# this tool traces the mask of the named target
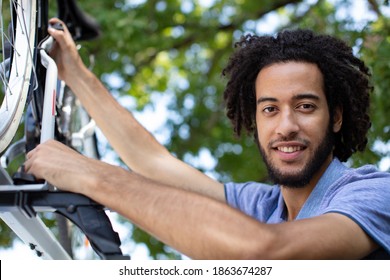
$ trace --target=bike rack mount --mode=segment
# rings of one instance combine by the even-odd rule
[[[121,242],[117,233],[113,229],[110,221],[103,206],[84,196],[79,194],[59,191],[58,190],[52,191],[50,186],[46,183],[40,184],[14,185],[12,180],[4,168],[0,166],[0,218],[27,244],[41,257],[45,259],[71,259],[52,233],[41,220],[37,213],[46,211],[59,213],[73,222],[85,234],[94,250],[101,258],[106,260],[113,259],[120,260],[130,259],[130,257],[123,255],[120,248]]]

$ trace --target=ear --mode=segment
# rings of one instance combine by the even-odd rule
[[[333,132],[335,133],[339,132],[342,126],[343,116],[343,108],[341,107],[337,107],[335,110],[333,120]]]

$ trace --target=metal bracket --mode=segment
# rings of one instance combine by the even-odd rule
[[[73,193],[57,191],[52,191],[44,184],[22,185],[14,186],[7,172],[0,166],[0,209],[0,218],[27,244],[36,251],[37,255],[46,259],[71,259],[65,251],[52,233],[41,220],[37,213],[46,211],[59,213],[70,220],[83,231],[96,253],[103,259],[130,259],[130,257],[123,255],[120,248],[121,242],[119,236],[113,229],[110,220],[106,214],[103,206],[82,195]]]

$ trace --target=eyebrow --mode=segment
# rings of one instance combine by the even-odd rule
[[[297,100],[308,99],[318,100],[320,99],[317,95],[310,93],[304,93],[300,94],[293,96],[293,100]],[[263,102],[277,102],[278,100],[277,98],[271,97],[261,97],[257,100],[257,104],[259,104]]]

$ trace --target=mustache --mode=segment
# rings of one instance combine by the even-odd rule
[[[310,141],[299,137],[293,136],[288,137],[288,136],[286,137],[280,137],[276,139],[272,140],[268,143],[268,148],[272,149],[275,146],[285,142],[295,142],[300,144],[304,146],[308,146],[310,143]]]

